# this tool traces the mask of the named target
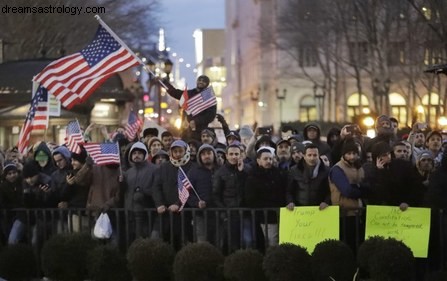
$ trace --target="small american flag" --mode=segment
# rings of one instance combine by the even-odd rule
[[[141,122],[137,115],[136,116],[135,112],[132,111],[129,113],[128,122],[125,126],[125,133],[126,137],[129,141],[133,141],[135,137],[141,126]]]
[[[182,210],[189,197],[189,190],[190,190],[194,189],[191,183],[185,173],[181,167],[179,167],[178,170],[178,174],[177,183],[178,187],[179,199],[182,205],[181,206],[179,210],[180,211]]]
[[[194,116],[198,115],[198,114],[207,109],[217,104],[217,100],[214,93],[213,88],[210,86],[198,94],[188,100],[187,101],[187,107],[186,112],[191,115]]]
[[[53,62],[43,69],[33,80],[39,82],[52,94],[61,102],[63,106],[69,109],[75,105],[84,101],[91,95],[96,88],[100,86],[103,82],[116,73],[122,71],[139,64],[138,60],[109,33],[105,28],[100,25],[92,42],[86,47],[79,52],[59,59]]]
[[[83,143],[84,141],[80,127],[80,126],[77,120],[73,120],[68,123],[66,130],[66,142],[68,150],[77,154],[81,153],[81,148],[78,143]]]
[[[40,86],[37,90],[31,101],[31,105],[26,117],[24,125],[21,130],[17,146],[20,153],[24,154],[28,145],[31,133],[34,130],[43,130],[47,129],[48,125],[48,92],[44,87]]]
[[[84,143],[84,147],[90,156],[97,165],[120,164],[120,159],[118,143]]]

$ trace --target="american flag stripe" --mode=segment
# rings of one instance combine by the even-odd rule
[[[217,101],[213,91],[212,87],[208,87],[208,88],[204,90],[198,94],[188,100],[188,104],[187,113],[193,116],[195,116],[205,110],[217,104]]]
[[[111,57],[110,60],[102,63],[98,63],[95,67],[89,69],[87,62],[78,62],[79,58],[83,60],[82,55],[77,54],[78,58],[73,58],[74,62],[67,62],[66,67],[62,66],[57,69],[53,72],[53,76],[49,76],[48,79],[41,78],[42,84],[50,88],[52,88],[56,97],[61,100],[63,106],[67,107],[74,102],[82,102],[87,97],[108,78],[117,72],[124,70],[135,65],[134,59],[131,54],[126,54],[127,50],[121,48],[116,55]],[[35,81],[40,81],[38,76]]]
[[[193,187],[191,183],[185,173],[181,167],[179,167],[178,170],[178,174],[177,181],[178,189],[179,199],[181,203],[181,206],[179,210],[180,211],[182,210],[188,199],[190,194],[189,191],[193,189]]]
[[[90,156],[97,165],[120,164],[120,157],[117,143],[101,143],[103,144],[95,143],[84,143],[84,147]]]
[[[205,102],[194,108],[195,109],[191,111],[191,115],[195,116],[205,110],[217,104],[217,103],[216,99],[212,99],[214,100],[209,100]]]
[[[124,133],[126,137],[129,141],[133,141],[136,135],[140,128],[141,124],[141,122],[137,115],[136,116],[135,112],[131,111],[129,114],[128,121],[126,125],[125,126],[125,131]]]
[[[70,121],[67,125],[66,133],[67,147],[69,151],[76,153],[81,153],[81,148],[79,144],[84,142],[84,141],[81,130],[79,124],[77,120],[72,120],[74,121]]]
[[[31,101],[30,108],[25,119],[24,127],[22,127],[17,145],[20,153],[24,154],[26,150],[29,143],[31,132],[38,129],[43,130],[47,129],[49,116],[48,113],[48,93],[44,87],[39,86]]]
[[[63,106],[69,109],[75,105],[84,101],[108,78],[118,72],[123,71],[131,67],[139,64],[138,59],[133,56],[130,52],[117,41],[100,25],[93,41],[79,52],[55,61],[46,67],[34,80],[39,82],[47,88],[50,93],[60,100]]]

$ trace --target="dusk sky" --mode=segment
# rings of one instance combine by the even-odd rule
[[[193,32],[197,29],[224,28],[225,24],[225,0],[166,0],[161,1],[163,8],[162,15],[170,15],[162,18],[166,22],[165,29],[167,47],[171,48],[170,54],[175,53],[184,58],[184,62],[181,65],[180,73],[182,77],[185,77],[189,88],[195,87],[195,80],[196,74],[192,72],[195,65],[194,43]],[[185,68],[186,63],[192,64],[189,69]]]

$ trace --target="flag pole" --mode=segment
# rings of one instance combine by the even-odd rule
[[[114,142],[116,143],[118,153],[119,161],[120,176],[120,180],[122,180],[123,174],[121,163],[121,160],[120,149],[118,141]]]
[[[202,200],[196,191],[192,184],[191,185],[191,189],[192,189],[194,193],[197,197],[199,200],[199,201],[203,201]],[[181,171],[185,176],[186,178],[186,173],[184,171],[181,167],[180,165],[179,168]]]
[[[146,72],[151,74],[154,77],[156,77],[155,73],[153,73],[139,57],[122,41],[112,30],[100,17],[99,15],[95,15],[95,17],[103,28],[105,28],[117,42],[121,44],[121,46],[125,48],[143,67],[143,68]],[[157,81],[166,89],[168,89],[168,87],[160,80]]]

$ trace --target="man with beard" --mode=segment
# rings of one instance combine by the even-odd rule
[[[376,118],[375,127],[376,133],[377,135],[366,144],[372,146],[377,143],[380,142],[384,142],[391,146],[394,141],[395,141],[396,137],[394,134],[394,131],[391,125],[391,121],[389,116],[385,115],[380,115],[380,116]]]
[[[284,139],[282,139],[277,142],[276,147],[276,155],[278,159],[278,168],[282,171],[288,171],[292,165],[290,148],[291,146],[289,141]]]
[[[186,175],[194,165],[190,161],[190,155],[189,146],[182,140],[176,140],[171,145],[169,152],[170,158],[169,162],[162,163],[155,173],[153,188],[152,194],[157,212],[162,216],[162,225],[161,233],[164,240],[171,243],[176,250],[180,249],[182,245],[182,229],[181,218],[179,210],[182,204],[179,198],[179,191],[178,184],[180,169],[181,167]],[[185,232],[188,237],[190,229],[186,229]],[[160,223],[156,221],[154,225],[159,227]],[[173,242],[171,239],[171,231],[172,233]],[[156,235],[155,231],[152,236]],[[187,217],[185,221],[189,221]],[[170,223],[170,219],[174,220]]]
[[[304,155],[305,146],[300,142],[295,142],[295,143],[291,145],[291,150],[292,166],[296,165],[302,159]]]
[[[356,237],[362,237],[361,235],[356,233],[356,216],[359,211],[354,208],[359,208],[363,206],[362,200],[364,188],[360,187],[364,178],[364,171],[361,165],[359,155],[359,149],[356,143],[353,139],[347,139],[343,145],[341,158],[331,169],[329,175],[329,183],[331,195],[331,201],[332,205],[338,205],[342,208],[341,215],[346,217],[341,220],[341,229],[344,229],[342,240],[347,242],[354,251],[356,248]]]
[[[238,208],[243,206],[244,187],[247,174],[247,169],[242,157],[242,151],[240,143],[231,143],[226,149],[226,157],[227,161],[215,172],[213,180],[213,204],[219,208]],[[230,237],[226,237],[226,241],[231,241],[231,245],[228,245],[230,253],[240,248],[240,234],[241,236],[240,223],[241,219],[237,212],[230,212],[230,233]],[[245,247],[252,247],[251,228],[247,223],[246,231],[247,229],[248,236],[244,236]]]
[[[417,156],[422,153],[425,149],[425,136],[424,132],[420,129],[419,128],[423,125],[418,125],[422,123],[416,123],[413,127],[413,128],[408,137],[408,141],[412,144],[412,162],[415,163],[417,159]]]
[[[372,174],[367,176],[370,186],[369,203],[375,205],[399,206],[402,211],[404,211],[410,206],[414,206],[416,198],[415,193],[415,184],[417,183],[411,162],[401,159],[392,159],[391,154],[392,149],[388,143],[383,142],[379,142],[372,147],[373,169],[371,170]]]
[[[314,206],[319,205],[321,210],[327,207],[329,202],[329,191],[328,178],[329,168],[324,165],[320,158],[318,147],[312,143],[305,146],[303,158],[298,163],[289,170],[286,198],[287,202],[287,209],[293,210],[295,206]]]
[[[188,125],[187,131],[182,133],[183,139],[188,139],[187,136],[191,136],[189,137],[200,141],[200,133],[215,119],[216,115],[217,105],[212,106],[207,108],[195,115],[183,113],[186,115],[186,120],[189,124]],[[187,98],[190,99],[201,93],[209,87],[210,81],[209,77],[202,75],[197,78],[196,84],[196,88],[187,90]],[[176,89],[171,85],[167,79],[162,82],[168,87],[167,91],[169,95],[176,99],[181,101],[184,89]]]
[[[283,207],[285,203],[285,188],[287,181],[287,179],[281,175],[280,170],[273,165],[274,149],[270,147],[260,147],[257,151],[257,164],[248,174],[245,186],[245,201],[248,207],[253,208],[276,208]],[[276,211],[267,211],[267,213],[261,212],[257,212],[256,222],[261,225],[267,245],[271,246],[278,245],[279,240],[278,215]]]
[[[406,144],[400,141],[393,143],[393,157],[399,159],[401,159],[409,161],[410,159],[410,151],[408,151]]]
[[[439,167],[442,159],[442,136],[441,132],[437,131],[432,131],[427,134],[426,139],[426,145],[427,151],[431,152],[433,156],[434,160],[435,167]]]
[[[151,191],[154,173],[156,167],[152,163],[147,161],[148,156],[148,152],[145,145],[141,142],[135,142],[130,149],[129,158],[130,168],[125,172],[124,177],[125,188],[124,189],[124,207],[129,213],[129,221],[132,238],[145,237],[147,234],[147,228],[145,228],[147,220],[147,213],[143,211],[146,208],[153,208],[154,204],[151,196]]]
[[[211,201],[213,175],[218,167],[216,153],[214,147],[208,144],[202,144],[198,150],[197,163],[198,165],[191,168],[187,175],[192,185],[197,193],[191,191],[187,202],[187,206],[193,208],[198,208],[202,210],[213,205]],[[213,234],[215,234],[213,214],[208,214],[208,221],[205,220],[204,212],[196,212],[195,214],[194,223],[197,242],[203,242],[208,241],[214,244]]]

